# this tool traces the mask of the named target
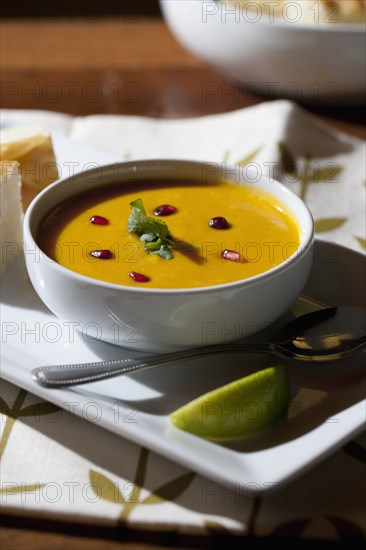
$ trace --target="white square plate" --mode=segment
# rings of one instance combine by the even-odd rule
[[[279,362],[269,355],[240,354],[218,355],[88,384],[62,389],[45,389],[32,380],[31,369],[47,364],[85,362],[135,356],[142,358],[146,355],[95,340],[92,336],[81,335],[71,325],[56,318],[39,299],[32,287],[27,275],[23,258],[19,257],[8,269],[1,281],[1,377],[88,420],[154,451],[214,480],[245,489],[247,494],[255,494],[272,486],[287,483],[329,455],[360,432],[365,427],[365,354],[361,353],[337,363],[315,365],[287,362],[293,391],[288,417],[269,431],[258,436],[223,445],[210,442],[180,431],[170,425],[168,414],[195,397],[255,370]],[[292,310],[270,328],[266,338],[291,316],[302,314],[322,306],[353,305],[366,307],[365,291],[366,269],[365,256],[331,243],[316,241],[314,263],[307,286]],[[60,162],[78,161],[80,170],[90,162],[104,164],[117,160],[60,136],[54,136],[55,146]]]

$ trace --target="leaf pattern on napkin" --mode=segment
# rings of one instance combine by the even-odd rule
[[[60,407],[50,403],[42,401],[23,408],[22,407],[28,394],[28,392],[22,389],[20,389],[14,401],[12,406],[9,406],[4,399],[0,398],[0,413],[6,416],[5,424],[0,443],[0,461],[3,456],[6,447],[10,437],[12,430],[17,419],[33,416],[41,416],[60,410]],[[14,494],[43,489],[42,488],[46,485],[41,483],[29,484],[22,483],[17,485],[13,484],[0,488],[0,494],[14,495]]]
[[[125,501],[125,498],[122,493],[119,489],[117,484],[113,483],[113,481],[109,478],[103,474],[92,469],[89,470],[89,475],[91,486],[96,495],[101,497],[105,500],[110,502],[119,504],[124,505]]]
[[[20,414],[21,408],[24,402],[27,395],[26,391],[21,389],[18,393],[16,397],[12,406],[8,406],[2,398],[0,404],[1,409],[0,410],[1,414],[5,415],[6,419],[5,424],[0,443],[0,460],[2,457],[9,439],[14,424],[16,420]]]
[[[301,199],[305,201],[309,185],[316,183],[338,183],[338,177],[343,171],[343,167],[336,163],[330,162],[323,166],[320,166],[318,161],[316,161],[306,152],[302,161],[297,160],[284,142],[279,142],[278,147],[280,162],[283,172],[292,176],[300,182],[300,190],[299,195]]]
[[[257,155],[262,149],[264,147],[260,146],[253,151],[249,153],[239,160],[238,163],[240,166],[244,166],[250,163]]]
[[[280,158],[280,162],[282,169],[286,174],[297,175],[297,168],[295,158],[290,151],[287,146],[284,142],[279,142],[278,147]]]
[[[219,522],[217,521],[210,520],[206,520],[205,519],[204,524],[208,531],[212,533],[212,534],[216,534],[219,532],[223,534],[227,533],[228,531],[226,527]]]
[[[281,167],[284,174],[289,174],[300,183],[300,190],[299,195],[302,200],[306,201],[306,198],[309,185],[320,182],[325,183],[334,183],[338,182],[338,176],[342,173],[344,169],[341,165],[331,162],[323,166],[319,165],[318,161],[314,162],[310,155],[305,155],[302,167],[295,157],[288,148],[287,144],[279,141],[278,146]],[[347,221],[348,217],[330,217],[315,220],[315,229],[316,233],[320,233],[333,231],[339,228]],[[362,248],[366,250],[366,239],[355,235],[354,237]]]
[[[318,233],[331,231],[336,229],[342,226],[347,220],[347,218],[323,218],[321,219],[315,220],[315,231]]]
[[[238,164],[242,167],[254,160],[254,159],[263,148],[263,146],[259,146],[254,150],[246,154],[246,155],[236,162]],[[230,157],[231,151],[229,150],[225,150],[223,155],[223,159],[222,159],[224,163],[228,161]]]
[[[126,487],[133,490],[128,495],[124,495],[115,483],[109,478],[101,473],[91,469],[89,472],[89,476],[92,488],[97,496],[109,501],[123,506],[120,516],[120,521],[126,521],[135,507],[143,505],[159,504],[163,502],[176,500],[188,487],[194,478],[196,473],[189,472],[170,481],[157,488],[146,497],[141,500],[141,492],[145,482],[149,452],[146,448],[141,448],[140,454],[134,481],[131,483],[126,483]]]
[[[361,237],[356,236],[355,239],[358,241],[362,248],[366,250],[366,239]]]

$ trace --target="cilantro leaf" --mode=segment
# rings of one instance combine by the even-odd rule
[[[141,198],[131,202],[130,204],[132,208],[128,221],[128,231],[136,234],[144,244],[145,250],[151,254],[158,254],[165,259],[170,259],[174,257],[172,249],[173,247],[179,248],[175,244],[170,234],[167,224],[163,221],[147,215]]]

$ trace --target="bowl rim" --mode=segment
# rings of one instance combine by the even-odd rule
[[[32,230],[31,224],[36,211],[40,204],[47,200],[47,196],[60,186],[88,174],[105,172],[120,166],[143,165],[151,165],[156,168],[173,165],[177,163],[187,165],[203,166],[212,165],[212,161],[203,160],[169,159],[153,158],[155,159],[142,159],[134,161],[124,161],[106,164],[88,169],[70,176],[57,180],[42,190],[32,201],[25,212],[23,224],[23,248],[28,242],[32,247],[32,256],[36,250],[54,270],[83,284],[87,284],[110,290],[122,290],[129,293],[145,293],[159,295],[186,295],[200,293],[221,292],[243,286],[248,287],[259,284],[263,281],[276,277],[300,261],[302,257],[308,253],[313,246],[315,238],[315,225],[313,216],[308,206],[296,193],[279,181],[262,173],[259,181],[276,186],[284,197],[288,197],[296,202],[305,217],[308,224],[308,229],[301,237],[302,242],[291,256],[276,266],[266,271],[245,279],[220,284],[195,287],[158,288],[139,286],[134,286],[112,283],[84,275],[63,266],[48,256],[38,244]],[[223,161],[226,171],[240,170],[240,166]],[[237,183],[247,183],[254,188],[257,182],[247,182],[241,180]],[[66,196],[69,197],[80,194],[84,191],[76,191]],[[298,223],[300,215],[295,212],[291,212]],[[257,173],[254,168],[248,167],[248,172]],[[27,264],[27,251],[22,250]],[[282,198],[273,193],[280,202]],[[55,206],[49,208],[50,212]],[[126,184],[131,181],[126,179]],[[97,183],[93,188],[98,188]]]
[[[265,17],[257,21],[245,21],[239,22],[239,24],[261,24],[266,26],[271,25],[276,27],[289,29],[290,28],[306,30],[306,31],[319,33],[324,31],[328,33],[334,32],[343,34],[347,33],[356,34],[364,34],[366,30],[366,18],[365,22],[355,23],[338,22],[330,23],[316,23],[294,22],[283,20],[278,16],[274,16],[274,21],[267,21]],[[160,5],[164,14],[164,4],[169,3],[178,2],[182,4],[187,3],[192,1],[201,3],[211,1],[211,3],[220,3],[221,0],[159,0]],[[238,3],[239,1],[233,0],[234,4]]]

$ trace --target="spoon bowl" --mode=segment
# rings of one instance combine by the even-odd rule
[[[252,353],[265,353],[306,362],[320,363],[342,359],[366,348],[366,309],[352,306],[340,306],[321,309],[296,318],[282,327],[268,343],[262,343],[253,344],[246,342],[233,342],[229,344],[208,346],[161,354],[153,355],[143,360],[133,358],[90,363],[63,365],[54,365],[44,366],[33,369],[31,373],[34,380],[43,387],[54,388],[82,384],[161,366],[202,356],[217,353],[241,352]]]
[[[299,317],[284,326],[276,335],[270,345],[277,354],[304,361],[313,361],[320,362],[341,359],[364,347],[366,342],[366,310],[362,308],[349,306],[341,306],[321,309]]]

